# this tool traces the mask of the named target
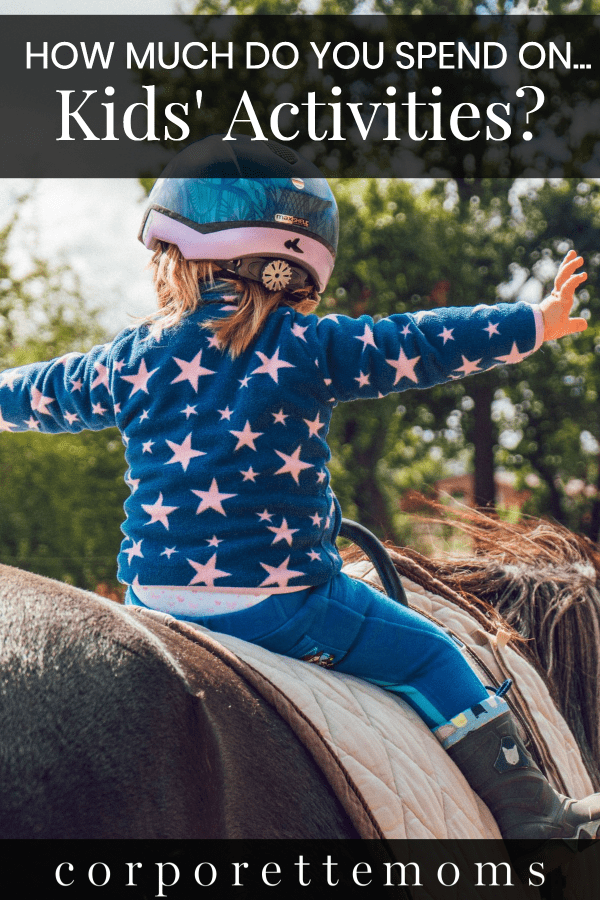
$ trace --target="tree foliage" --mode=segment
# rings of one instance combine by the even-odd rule
[[[101,581],[114,586],[116,580],[116,557],[120,542],[119,525],[122,519],[122,507],[127,491],[123,481],[124,463],[122,445],[116,428],[103,432],[84,432],[79,435],[46,435],[28,432],[3,434],[0,441],[0,561],[93,590]],[[32,258],[27,273],[17,276],[10,261],[10,248],[21,207],[27,198],[16,200],[14,213],[0,232],[0,367],[5,368],[54,357],[70,350],[84,350],[106,338],[96,313],[85,304],[75,276],[67,266],[53,265],[42,259]]]
[[[599,463],[600,419],[597,400],[600,384],[598,361],[600,350],[600,299],[596,288],[600,264],[598,241],[600,225],[600,185],[595,181],[569,179],[532,186],[523,199],[523,240],[518,243],[514,271],[518,278],[537,276],[545,291],[550,289],[555,265],[572,246],[585,258],[588,280],[579,293],[579,313],[589,320],[587,331],[580,335],[547,344],[516,371],[506,372],[503,393],[513,404],[501,425],[509,426],[518,440],[498,453],[499,462],[519,471],[523,480],[528,473],[540,479],[532,507],[597,540],[600,536],[600,476]]]
[[[474,179],[466,184],[444,179],[416,192],[413,186],[399,180],[337,183],[342,224],[339,258],[323,309],[378,316],[440,305],[472,305],[527,297],[536,301],[550,291],[557,266],[571,245],[584,254],[590,282],[579,293],[583,314],[592,316],[586,333],[551,344],[517,366],[507,366],[423,393],[416,390],[378,400],[341,405],[335,413],[330,437],[334,453],[332,481],[346,511],[382,533],[406,540],[407,520],[398,513],[407,490],[425,490],[444,474],[448,462],[459,457],[480,476],[483,467],[492,478],[499,467],[515,473],[517,486],[532,489],[529,511],[547,515],[597,539],[599,526],[598,461],[600,434],[598,354],[600,346],[599,329],[594,323],[600,310],[595,288],[600,258],[596,249],[600,211],[600,188],[595,182],[567,180],[533,185],[523,196],[512,182],[501,179]]]
[[[516,10],[522,13],[561,15],[574,14],[592,15],[600,12],[600,0],[522,0],[470,0],[366,0],[320,0],[316,3],[305,0],[299,3],[292,0],[199,0],[195,0],[188,8],[195,14],[284,15],[328,14],[333,15],[350,15],[358,13],[371,13],[387,15],[473,15],[477,14],[500,15],[510,14]]]

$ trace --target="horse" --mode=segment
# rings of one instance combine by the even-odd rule
[[[0,836],[4,838],[321,839],[357,838],[361,836],[312,757],[275,710],[247,680],[218,656],[158,620],[151,621],[99,596],[22,570],[0,565]],[[404,577],[469,612],[489,633],[509,633],[518,651],[543,674],[574,732],[591,781],[598,783],[597,692],[600,553],[592,545],[555,526],[542,523],[510,527],[488,517],[466,523],[478,545],[472,559],[431,561],[410,550],[387,545],[395,567]],[[562,664],[563,651],[582,666],[579,673]],[[357,560],[356,552],[345,553],[351,571]]]
[[[119,604],[82,590],[8,566],[0,566],[0,670],[2,674],[0,713],[0,838],[141,838],[145,839],[202,838],[357,838],[356,833],[319,770],[276,712],[221,660],[156,623],[151,630]]]

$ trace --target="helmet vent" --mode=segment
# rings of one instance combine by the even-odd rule
[[[298,156],[290,149],[279,146],[273,142],[267,141],[266,146],[274,153],[286,162],[291,165],[295,164],[298,160]]]

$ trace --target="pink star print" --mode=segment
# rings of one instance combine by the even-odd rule
[[[448,340],[454,340],[453,335],[453,329],[449,329],[446,327],[444,327],[443,331],[437,336],[443,338],[444,346]]]
[[[196,570],[196,574],[190,582],[190,585],[199,584],[203,584],[209,586],[214,587],[214,580],[226,577],[231,573],[216,569],[216,563],[217,555],[216,552],[206,564],[201,564],[187,558],[188,563]]]
[[[308,326],[301,326],[295,323],[291,330],[294,335],[305,342],[306,342],[305,333],[307,329],[308,331]]]
[[[415,320],[419,325],[421,321],[425,316],[433,315],[437,315],[435,310],[424,310],[416,313],[415,316]]]
[[[93,414],[102,416],[106,413],[107,409],[102,406],[101,403],[97,403],[92,405],[92,412]]]
[[[227,515],[224,510],[221,501],[238,495],[234,494],[220,493],[216,479],[214,477],[209,491],[204,491],[192,490],[193,493],[200,497],[202,502],[199,505],[196,514],[199,514],[209,509],[212,509],[225,516]]]
[[[92,383],[90,388],[91,390],[100,385],[104,385],[109,391],[108,372],[108,368],[101,363],[97,361],[94,367],[98,372],[98,374]]]
[[[149,525],[159,522],[168,530],[169,528],[168,515],[179,508],[175,506],[172,507],[163,505],[163,496],[160,492],[157,500],[153,505],[142,504],[142,509],[151,516],[150,521],[144,524]]]
[[[272,424],[279,423],[285,425],[285,420],[289,414],[284,414],[282,409],[277,413],[271,413],[274,418],[274,423]]]
[[[417,384],[419,379],[415,374],[414,370],[421,357],[419,356],[408,359],[402,347],[397,360],[386,359],[386,362],[396,370],[396,376],[394,381],[394,385],[398,383],[401,378],[405,377]]]
[[[163,555],[170,559],[171,555],[178,552],[175,547],[171,548],[165,548],[163,552],[159,555],[163,556]]]
[[[495,357],[498,361],[510,364],[519,363],[530,354],[526,353],[523,354],[519,352],[516,342],[513,342],[512,348],[509,354],[505,356]]]
[[[257,351],[257,353],[263,364],[254,370],[251,374],[264,373],[269,374],[274,381],[278,384],[278,369],[286,367],[295,367],[294,365],[282,360],[279,360],[279,347],[272,357],[268,358],[265,354]]]
[[[269,513],[267,509],[266,509],[261,513],[257,513],[258,516],[260,521],[271,521],[273,514]]]
[[[287,587],[290,579],[306,574],[301,571],[289,570],[288,565],[290,558],[289,556],[277,567],[273,567],[261,562],[261,566],[269,573],[268,577],[261,582],[261,586],[273,585],[280,587]]]
[[[47,408],[48,404],[54,402],[53,398],[45,397],[37,388],[32,388],[31,395],[31,406],[32,410],[46,415],[51,415]]]
[[[280,541],[285,540],[291,547],[292,541],[292,536],[300,529],[290,529],[285,518],[283,519],[280,527],[268,526],[268,530],[274,532],[275,536],[272,542],[274,544]]]
[[[320,421],[320,415],[318,412],[315,420],[311,421],[306,419],[303,420],[307,425],[309,429],[309,437],[313,436],[318,437],[318,433],[320,429],[324,427],[325,423]]]
[[[32,417],[30,417],[25,423],[30,430],[39,430],[40,425],[41,423],[37,420]],[[1,431],[6,429],[0,429]]]
[[[252,432],[249,421],[246,421],[243,431],[236,431],[232,430],[229,432],[238,438],[238,442],[234,450],[237,451],[243,446],[247,446],[254,451],[257,451],[254,443],[254,439],[262,435],[264,433]]]
[[[14,382],[16,379],[21,377],[20,371],[16,369],[3,373],[2,377],[0,381],[0,387],[8,386],[12,392],[14,388]]]
[[[362,336],[355,336],[355,340],[356,339],[363,342],[363,352],[368,345],[375,347],[376,346],[372,329],[367,325],[365,325],[364,332]]]
[[[185,381],[189,381],[197,394],[198,388],[198,382],[200,377],[216,373],[206,368],[201,365],[202,349],[191,361],[187,362],[174,357],[173,359],[181,369],[180,374],[170,383],[173,384]]]
[[[66,412],[65,414],[65,418],[70,426],[71,425],[79,418],[77,414]]]
[[[18,426],[14,423],[9,422],[4,419],[0,408],[0,431],[6,431],[10,432],[12,429]]]
[[[299,455],[302,447],[299,445],[291,456],[277,450],[275,451],[285,462],[284,466],[275,472],[274,474],[283,474],[287,473],[291,475],[297,484],[299,484],[299,472],[305,469],[313,467],[313,465],[304,462],[299,459]]]
[[[130,396],[131,397],[138,391],[142,391],[148,394],[147,384],[150,378],[158,369],[148,372],[145,361],[142,357],[138,371],[135,375],[120,376],[120,378],[132,384],[133,386]]]
[[[137,542],[133,543],[132,547],[125,549],[123,552],[128,555],[128,562],[131,566],[131,561],[133,557],[139,557],[143,559],[143,554],[141,550],[142,538]]]
[[[125,479],[126,483],[130,486],[132,495],[139,488],[140,479],[134,479],[130,476],[126,474]]]
[[[457,368],[453,371],[462,371],[464,375],[468,375],[474,372],[481,370],[478,364],[482,361],[481,358],[474,361],[468,360],[465,356],[461,354],[463,365]]]
[[[187,471],[187,468],[192,458],[198,457],[207,454],[204,452],[192,449],[191,444],[192,433],[190,432],[180,445],[167,439],[166,442],[174,454],[172,458],[165,463],[166,465],[179,463],[182,465],[183,471]]]
[[[250,481],[254,483],[258,474],[261,474],[254,471],[251,465],[248,470],[240,470],[240,474],[244,475],[243,480],[246,481]]]
[[[221,420],[225,420],[229,421],[233,412],[234,411],[230,410],[228,406],[223,410],[218,410],[221,416]]]
[[[354,381],[355,380],[359,382],[359,388],[362,388],[370,384],[370,376],[360,371],[359,377],[355,377]]]
[[[499,328],[499,323],[491,323],[491,321],[485,329],[481,329],[488,332],[490,338],[491,340],[492,335],[499,335],[498,326]]]

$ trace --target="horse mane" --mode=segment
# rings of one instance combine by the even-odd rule
[[[472,548],[468,555],[446,554],[431,559],[412,549],[385,543],[398,572],[467,611],[490,633],[507,632],[515,649],[540,672],[579,746],[586,766],[597,789],[600,785],[600,549],[586,537],[575,535],[559,524],[536,519],[527,519],[515,524],[504,521],[491,513],[464,509],[450,509],[435,503],[429,503],[436,517],[426,520],[458,529],[470,539]],[[344,551],[344,560],[349,562],[364,558],[354,547]]]

